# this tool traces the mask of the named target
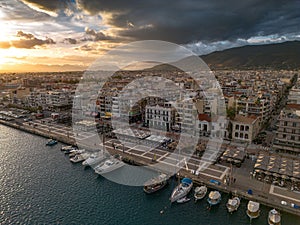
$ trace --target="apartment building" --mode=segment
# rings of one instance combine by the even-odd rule
[[[171,105],[167,105],[161,106],[157,105],[153,106],[149,106],[147,105],[145,109],[145,124],[151,128],[153,128],[161,130],[170,131],[173,125],[174,125],[175,117],[175,108],[171,107]]]
[[[300,104],[288,104],[285,109],[281,111],[278,121],[277,126],[278,128],[276,132],[276,136],[273,143],[273,148],[276,152],[285,154],[289,154],[293,155],[300,156]]]
[[[236,110],[239,114],[243,114],[244,116],[253,115],[254,115],[261,118],[261,121],[262,123],[266,121],[270,116],[272,110],[271,107],[270,99],[266,98],[248,97],[242,97],[236,100]]]

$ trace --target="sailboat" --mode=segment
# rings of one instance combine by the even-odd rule
[[[180,184],[174,189],[170,198],[171,203],[172,203],[180,199],[185,197],[191,190],[193,185],[193,183],[192,179],[188,178],[183,178]]]

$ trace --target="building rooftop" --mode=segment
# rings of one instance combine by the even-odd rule
[[[253,122],[257,120],[257,117],[252,115],[250,116],[236,115],[233,121],[246,124],[250,124],[255,123]]]

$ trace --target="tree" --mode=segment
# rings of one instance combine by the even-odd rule
[[[234,107],[229,107],[227,110],[227,118],[228,116],[231,120],[235,118],[236,112]]]

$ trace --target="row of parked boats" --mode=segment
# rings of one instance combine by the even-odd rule
[[[97,174],[103,175],[103,174],[111,172],[125,165],[121,160],[120,156],[118,155],[112,156],[101,151],[96,152],[92,153],[85,151],[85,149],[77,149],[76,147],[72,146],[65,146],[61,148],[62,151],[69,155],[70,159],[71,162],[76,163],[82,162],[82,165],[87,166],[89,166],[93,168]]]
[[[180,203],[184,203],[190,201],[191,199],[187,197],[193,187],[193,183],[192,179],[188,178],[183,178],[179,184],[175,187],[170,197],[171,203],[175,202]],[[168,176],[164,174],[161,174],[157,177],[152,179],[145,183],[144,187],[144,191],[149,194],[150,194],[159,190],[166,186],[168,182]],[[247,210],[246,212],[248,217],[252,220],[260,216],[260,204],[257,202],[249,201],[247,206]],[[222,198],[220,191],[212,190],[208,195],[207,201],[210,207],[217,205],[221,202]],[[226,204],[227,209],[230,214],[238,210],[239,206],[240,206],[241,200],[238,196],[234,196],[228,200]],[[269,213],[268,220],[268,225],[281,225],[281,215],[276,209],[272,209]],[[197,186],[194,190],[194,196],[195,202],[202,199],[207,195],[208,189],[205,185]]]
[[[65,153],[69,155],[71,162],[75,163],[82,162],[82,165],[92,167],[96,173],[102,175],[113,171],[125,165],[122,161],[119,155],[112,156],[101,151],[92,153],[87,152],[83,149],[77,149],[77,147],[71,146],[65,146],[60,149]],[[179,184],[174,188],[170,197],[171,203],[177,202],[178,203],[184,203],[192,200],[186,196],[193,190],[193,180],[189,178],[183,178]],[[168,184],[169,176],[166,174],[160,174],[160,175],[151,179],[144,184],[143,190],[148,194],[156,192],[164,188]],[[246,212],[250,220],[260,217],[260,203],[252,201],[248,201],[247,210]],[[214,190],[209,192],[207,200],[209,207],[212,207],[219,204],[222,199],[222,194],[218,191]],[[230,214],[238,210],[241,200],[238,196],[234,196],[230,198],[226,204],[227,209]],[[281,215],[276,209],[272,209],[269,213],[268,220],[268,225],[281,225]],[[198,186],[194,189],[194,196],[195,202],[199,200],[204,199],[208,192],[208,188],[204,185]]]

